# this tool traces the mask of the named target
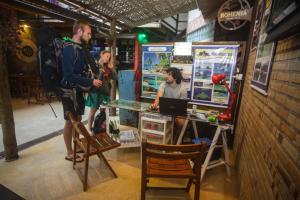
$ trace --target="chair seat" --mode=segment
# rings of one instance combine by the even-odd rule
[[[100,150],[100,152],[104,152],[117,147],[121,145],[120,144],[112,139],[111,139],[110,135],[109,137],[106,133],[100,133],[102,134],[98,134],[90,137],[94,138],[97,143],[97,147],[100,148],[97,150],[94,146],[90,145],[90,155],[92,155],[97,154]],[[85,152],[87,149],[87,139],[85,138],[79,138],[80,141],[83,146]]]
[[[175,176],[190,177],[194,177],[195,175],[193,172],[192,167],[188,159],[175,160],[169,159],[156,158],[150,157],[151,158],[147,159],[148,163],[147,172],[148,176],[153,176],[151,177],[159,176],[163,176],[170,177]]]

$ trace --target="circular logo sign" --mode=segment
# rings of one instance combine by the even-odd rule
[[[218,12],[218,22],[223,29],[228,30],[236,30],[244,26],[247,22],[247,21],[251,21],[252,8],[250,8],[250,3],[246,0],[229,0],[224,3],[223,3]]]

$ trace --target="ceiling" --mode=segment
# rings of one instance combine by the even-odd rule
[[[0,0],[0,5],[9,6],[23,11],[30,10],[31,14],[38,16],[44,15],[61,20],[65,22],[72,21],[79,19],[83,19],[87,20],[95,27],[101,31],[107,33],[110,29],[112,19],[116,20],[117,33],[124,30],[129,30],[140,25],[159,20],[161,20],[161,24],[176,34],[183,33],[186,27],[187,19],[187,12],[194,9],[200,8],[204,16],[206,16],[217,10],[218,8],[225,0],[213,0],[213,4],[211,0],[109,0],[111,1],[103,0],[9,0],[11,1]]]
[[[196,0],[113,0],[109,1],[103,0],[70,0],[74,3],[81,3],[88,8],[97,11],[102,14],[109,16],[110,18],[114,18],[121,23],[123,23],[130,27],[134,27],[150,22],[161,19],[167,18],[180,13],[184,13],[197,8]]]

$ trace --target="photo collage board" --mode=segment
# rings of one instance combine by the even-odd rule
[[[141,96],[144,98],[150,98],[155,99],[156,95],[161,83],[165,81],[166,75],[166,69],[170,67],[171,63],[172,56],[173,50],[173,45],[143,45],[142,66],[142,91]]]
[[[226,81],[231,89],[233,85],[233,77],[235,73],[235,69],[239,45],[192,45],[192,57],[177,56],[173,56],[173,45],[143,45],[142,70],[142,98],[148,98],[155,99],[158,90],[160,85],[166,78],[166,69],[170,67],[176,67],[180,69],[183,75],[183,83],[187,88],[191,102],[191,103],[195,104],[218,107],[227,107],[229,102],[229,94],[224,85],[220,85],[212,84],[211,77],[216,74],[226,74]]]
[[[197,104],[218,107],[227,107],[229,102],[230,97],[228,92],[224,85],[212,84],[212,76],[219,74],[225,74],[227,82],[231,90],[233,86],[233,77],[235,73],[235,68],[237,59],[237,55],[239,46],[237,45],[196,45],[192,47],[194,60],[193,65],[193,71],[191,87],[191,101]]]

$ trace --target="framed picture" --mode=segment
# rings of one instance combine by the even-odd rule
[[[265,95],[267,95],[268,86],[270,78],[271,71],[273,60],[275,49],[275,42],[267,43],[265,43],[267,36],[267,34],[266,29],[268,20],[270,16],[271,10],[272,0],[267,0],[264,7],[264,11],[262,16],[259,34],[258,38],[259,37],[257,46],[256,59],[253,71],[253,74],[251,82],[251,87],[255,89],[261,93]]]
[[[275,43],[273,42],[274,43],[270,43],[263,45],[259,45],[258,49],[257,50],[257,54],[255,63],[253,71],[253,74],[251,82],[251,87],[255,89],[261,93],[265,95],[267,95],[268,86],[271,73],[271,71],[273,60],[275,49]]]
[[[259,0],[258,3],[257,11],[256,13],[255,22],[252,35],[251,50],[257,49],[256,48],[258,43],[260,30],[262,19],[263,13],[265,6],[265,1],[261,0]]]

